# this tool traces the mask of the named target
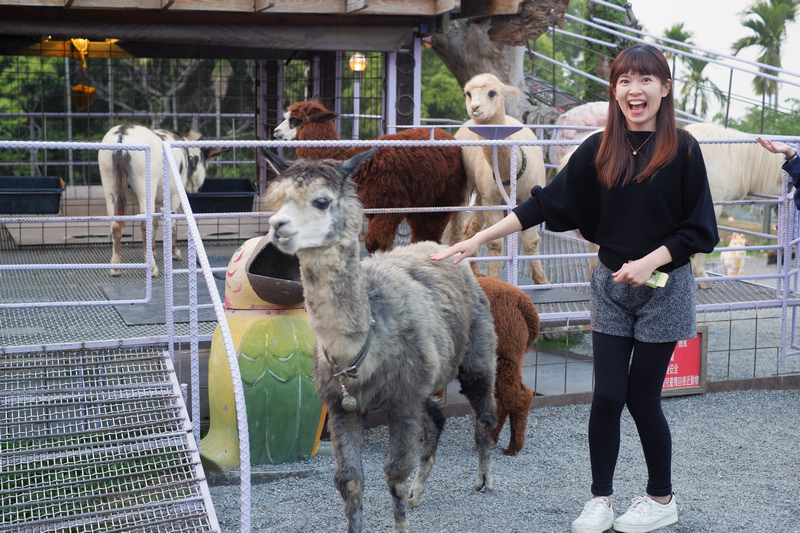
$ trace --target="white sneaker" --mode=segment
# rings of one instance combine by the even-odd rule
[[[645,496],[635,498],[627,512],[614,520],[613,526],[615,531],[622,533],[647,533],[678,522],[678,512],[674,493],[667,504],[661,504]]]
[[[614,514],[612,506],[606,502],[606,498],[593,498],[586,503],[580,516],[572,522],[571,527],[572,533],[601,533],[611,528],[614,522]]]

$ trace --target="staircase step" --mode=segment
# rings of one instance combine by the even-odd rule
[[[219,531],[192,429],[169,354],[157,346],[108,350],[95,349],[7,354],[0,363],[0,531],[28,532],[53,531],[192,531]]]

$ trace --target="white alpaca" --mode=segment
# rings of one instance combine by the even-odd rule
[[[745,274],[744,264],[747,252],[744,250],[723,250],[720,255],[723,268],[723,274],[727,276],[741,276]],[[731,235],[728,247],[741,248],[747,246],[747,241],[745,235],[737,232],[735,232]]]
[[[476,129],[477,133],[470,130],[469,125],[501,125],[521,128],[506,138],[510,140],[537,140],[535,133],[516,119],[505,114],[505,98],[519,98],[520,93],[517,88],[507,85],[491,74],[480,74],[468,81],[464,88],[466,108],[471,117],[455,135],[457,140],[481,140],[480,129]],[[475,206],[505,205],[506,201],[496,182],[493,169],[493,148],[489,146],[464,146],[461,151],[467,178],[467,195],[476,194]],[[519,147],[516,160],[517,170],[516,201],[517,205],[529,198],[533,185],[546,185],[546,175],[541,147],[537,145]],[[463,227],[463,237],[467,239],[482,229],[499,221],[505,214],[501,211],[475,211],[470,213]],[[498,147],[497,151],[498,169],[507,196],[510,192],[510,147]],[[540,238],[536,226],[521,233],[522,246],[526,255],[537,255]],[[530,263],[533,281],[538,284],[549,284],[540,260],[532,260]],[[448,244],[460,240],[460,217],[453,217],[447,231]],[[503,248],[503,239],[498,239],[487,244],[490,256],[501,256]],[[491,260],[488,267],[488,276],[499,278],[501,262]],[[479,274],[477,263],[470,263],[475,273]]]
[[[106,202],[108,216],[124,216],[128,192],[132,193],[140,214],[146,213],[146,171],[144,150],[99,150],[98,159],[102,185]],[[195,131],[184,137],[174,132],[163,130],[151,130],[138,124],[128,123],[113,127],[102,139],[103,144],[149,145],[151,161],[151,193],[150,212],[156,214],[155,208],[163,206],[163,183],[162,142],[167,141],[199,140],[200,134]],[[227,149],[202,149],[194,147],[189,149],[177,148],[172,149],[174,159],[181,173],[181,181],[188,192],[196,192],[204,182],[208,160],[224,153]],[[121,238],[124,221],[111,221],[112,241],[112,265],[121,263]],[[181,209],[175,183],[171,182],[170,206],[177,211]],[[175,229],[173,227],[172,253],[173,259],[180,260],[182,256],[177,244]],[[153,256],[152,277],[158,277],[159,271]],[[147,243],[144,237],[146,223],[142,220],[141,227],[145,248]],[[111,268],[110,276],[120,276],[120,269]],[[158,227],[158,218],[153,218],[153,234]],[[155,237],[152,244],[155,250]]]
[[[598,128],[605,128],[608,106],[607,101],[585,103],[570,109],[556,118],[554,125],[559,126],[578,126]],[[594,130],[582,129],[555,128],[552,140],[580,140],[590,135]],[[554,145],[549,147],[549,161],[555,165],[574,149],[573,145]]]
[[[406,505],[416,506],[435,461],[435,451],[446,419],[434,396],[456,377],[461,383],[461,391],[474,409],[475,444],[478,451],[478,478],[473,488],[491,490],[494,483],[489,460],[489,433],[496,421],[494,391],[497,341],[489,301],[466,264],[455,265],[450,261],[432,261],[430,255],[442,246],[429,241],[399,247],[359,260],[363,210],[352,176],[363,161],[378,152],[374,148],[345,160],[300,160],[291,165],[264,149],[265,155],[281,174],[268,188],[266,199],[271,212],[269,238],[281,251],[298,256],[309,323],[316,337],[313,372],[315,385],[328,410],[328,421],[337,467],[333,482],[344,500],[349,533],[361,532],[364,491],[362,456],[364,414],[371,410],[382,409],[388,418],[389,442],[384,470],[393,505],[395,533],[407,532]],[[406,482],[413,470],[419,450],[419,468],[410,489]]]
[[[775,196],[780,195],[783,177],[782,165],[784,161],[782,154],[773,154],[759,145],[753,135],[710,123],[697,123],[688,125],[684,128],[689,131],[698,139],[745,139],[751,142],[737,143],[700,143],[708,176],[710,190],[714,202],[739,201],[752,194],[759,194]],[[695,277],[706,277],[705,268],[705,254],[696,254],[693,259],[693,270]],[[715,205],[715,212],[719,217],[722,205]],[[702,282],[700,288],[709,288],[710,283]]]

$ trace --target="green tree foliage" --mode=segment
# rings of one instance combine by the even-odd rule
[[[707,115],[709,106],[709,92],[721,105],[727,100],[722,90],[707,77],[703,74],[704,68],[708,65],[708,61],[702,59],[686,57],[685,62],[688,67],[688,74],[684,80],[680,92],[680,97],[678,101],[678,107],[684,111],[703,118]]]
[[[583,57],[583,71],[602,79],[608,79],[610,65],[620,51],[629,45],[629,41],[625,38],[612,36],[608,33],[592,27],[587,27],[584,32],[585,36],[598,40],[616,44],[616,48],[610,47],[587,41],[585,45],[586,51]],[[583,18],[590,20],[594,17],[622,25],[626,23],[626,13],[598,4],[588,4]],[[608,94],[608,87],[596,81],[588,80],[584,94],[584,100],[589,101],[604,100]],[[628,3],[626,0],[609,0],[608,3],[622,7]]]
[[[800,100],[792,98],[786,101],[791,107],[791,112],[779,111],[771,108],[763,109],[763,131],[762,128],[762,109],[759,107],[750,107],[742,119],[731,119],[729,123],[730,127],[743,131],[753,133],[762,133],[766,135],[779,135],[796,136],[800,130]]]
[[[674,91],[681,96],[675,100],[678,108],[695,116],[705,116],[708,111],[709,101],[708,90],[722,104],[725,100],[724,93],[708,78],[702,74],[708,64],[705,60],[688,57],[678,53],[667,50],[663,52],[667,59],[672,62],[672,72]],[[692,39],[693,33],[684,29],[684,23],[677,23],[664,31],[663,37],[669,40],[668,46],[677,50],[686,52],[691,51],[692,46],[683,46],[673,42],[684,43],[688,45],[693,45]]]
[[[464,97],[462,88],[449,70],[429,46],[425,45],[422,48],[422,88],[421,117],[448,119],[463,122],[468,118],[464,103]]]
[[[555,67],[549,62],[531,55],[530,63],[526,65],[526,70],[536,77],[552,84],[555,76],[555,87],[579,96],[583,96],[586,78],[557,66]],[[559,33],[555,38],[555,60],[561,63],[580,68],[584,53],[585,41]],[[550,31],[544,33],[531,44],[532,51],[549,58],[553,58],[553,44],[554,33]],[[587,0],[571,0],[567,8],[567,13],[579,18],[584,18]],[[585,32],[585,25],[568,19],[565,24],[564,31],[580,35]]]
[[[11,140],[31,139],[31,128],[35,139],[45,140],[40,123],[32,122],[21,114],[30,113],[42,113],[57,105],[62,107],[65,98],[64,89],[60,82],[64,75],[63,60],[52,58],[41,58],[18,56],[0,56],[0,112],[4,115],[0,120],[0,138]],[[17,114],[21,116],[6,116]]]
[[[50,57],[5,55],[0,57],[0,133],[4,140],[99,141],[112,126],[126,122],[136,122],[152,128],[170,129],[185,134],[196,128],[205,138],[240,139],[253,136],[255,108],[255,64],[252,60],[140,58],[88,58],[86,70],[78,60]],[[1,160],[14,162],[16,166],[5,173],[41,175],[69,174],[68,183],[99,183],[95,150],[5,150],[0,153]],[[72,97],[72,88],[80,84],[95,88],[95,99],[88,107]],[[237,115],[236,119],[218,119],[224,114]],[[66,163],[54,169],[50,162]]]
[[[52,128],[47,127],[39,117],[44,113],[55,110],[62,111],[67,97],[62,81],[64,77],[64,60],[60,58],[45,58],[18,56],[0,56],[0,129],[0,138],[7,140],[34,140],[39,141],[65,138],[64,120],[56,120],[52,122]],[[54,175],[46,166],[36,164],[40,158],[44,160],[62,158],[64,153],[7,149],[0,151],[0,161],[24,166],[19,167],[21,175]],[[10,167],[3,174],[15,174],[16,168]]]
[[[795,21],[796,14],[800,1],[794,0],[763,0],[755,3],[743,13],[742,25],[752,31],[752,35],[737,40],[732,46],[735,55],[744,49],[754,47],[759,50],[758,61],[767,65],[781,68],[781,51],[782,45],[786,38],[786,24]],[[774,80],[757,77],[753,81],[754,92],[759,95],[765,95],[771,99],[773,105],[777,105],[778,83]],[[763,71],[774,75],[774,71],[762,69]]]

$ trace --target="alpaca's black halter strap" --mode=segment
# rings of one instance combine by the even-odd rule
[[[365,342],[356,357],[347,368],[341,369],[335,361],[328,355],[327,351],[323,346],[322,351],[327,361],[334,371],[333,376],[338,378],[342,394],[342,406],[345,411],[351,412],[357,410],[357,402],[356,398],[349,395],[344,383],[344,375],[355,380],[358,376],[357,372],[359,367],[363,362],[369,349],[375,325],[375,319],[370,319],[370,327]]]
[[[358,369],[363,362],[366,356],[370,346],[373,333],[376,324],[373,318],[371,319],[367,337],[361,349],[356,357],[347,368],[341,369],[337,363],[328,355],[327,351],[324,347],[322,348],[323,354],[327,361],[334,371],[334,377],[339,377],[345,375],[355,380],[358,376],[357,373]]]
[[[527,165],[527,158],[524,151],[520,149],[521,158],[520,167],[516,175],[517,181],[522,176],[526,169]],[[510,180],[502,182],[504,186],[510,185]]]

